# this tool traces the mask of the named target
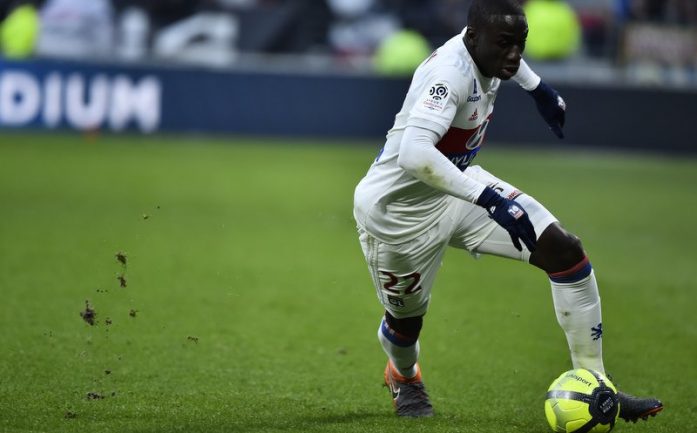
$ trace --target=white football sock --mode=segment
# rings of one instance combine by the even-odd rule
[[[585,271],[577,266],[568,271],[550,275],[553,299],[557,320],[565,333],[569,347],[574,368],[585,368],[594,370],[605,374],[602,357],[602,328],[601,305],[596,279],[589,262],[585,258]]]
[[[378,330],[378,338],[385,352],[396,368],[401,375],[407,378],[414,377],[417,373],[416,363],[419,355],[419,344],[418,340],[409,340],[389,327],[384,319],[383,319]]]

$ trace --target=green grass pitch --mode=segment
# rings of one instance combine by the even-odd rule
[[[447,252],[422,336],[422,368],[437,414],[432,420],[401,420],[393,415],[388,391],[381,386],[384,358],[375,336],[381,314],[358,243],[351,212],[353,188],[374,157],[378,146],[278,140],[122,137],[6,133],[0,136],[0,432],[548,432],[542,407],[547,385],[570,365],[564,335],[556,324],[546,275],[524,264],[491,257],[475,260],[461,250]],[[697,432],[697,356],[696,283],[697,159],[577,151],[499,148],[489,143],[476,162],[540,199],[584,242],[598,276],[603,301],[605,364],[621,388],[636,394],[653,394],[663,399],[667,410],[647,423],[617,425],[620,432]],[[96,314],[94,327],[81,318],[87,301]],[[115,258],[120,251],[126,255],[126,267]]]

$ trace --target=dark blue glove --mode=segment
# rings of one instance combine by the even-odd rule
[[[536,235],[532,224],[529,219],[528,215],[521,205],[515,201],[503,197],[490,187],[486,187],[475,203],[485,208],[489,214],[489,216],[508,232],[516,249],[523,251],[520,242],[521,239],[531,253],[534,251],[536,246]]]
[[[528,92],[535,100],[538,110],[554,134],[561,138],[565,138],[562,129],[565,122],[565,114],[566,106],[565,102],[556,90],[545,83],[541,81],[536,88]]]

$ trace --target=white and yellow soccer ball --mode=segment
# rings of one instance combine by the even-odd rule
[[[548,390],[545,403],[545,414],[548,422],[553,431],[567,433],[604,433],[612,430],[619,415],[619,403],[616,388],[607,377],[596,371],[585,369],[575,369],[563,373],[551,384]]]

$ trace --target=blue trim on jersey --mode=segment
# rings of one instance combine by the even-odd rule
[[[549,277],[551,281],[558,283],[572,283],[577,282],[589,276],[592,271],[592,267],[590,262],[589,262],[577,271],[574,272],[568,275],[560,275],[553,277],[550,275]]]
[[[389,341],[397,346],[402,347],[408,347],[414,345],[416,342],[416,340],[405,339],[389,327],[383,318],[381,325],[381,332]]]

